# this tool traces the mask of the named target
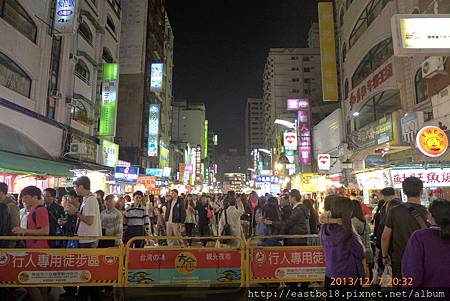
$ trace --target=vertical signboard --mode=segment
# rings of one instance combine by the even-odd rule
[[[307,99],[288,99],[287,102],[287,110],[290,111],[297,111],[301,109],[306,108],[309,106],[309,100]]]
[[[333,6],[333,2],[322,2],[318,4],[320,40],[321,65],[323,100],[326,101],[338,101],[338,93],[337,76],[336,59],[335,36],[334,27]]]
[[[103,67],[102,97],[101,109],[100,122],[99,132],[99,136],[108,136],[112,137],[115,136],[116,125],[117,103],[117,90],[118,68],[118,64],[104,64]]]
[[[164,146],[161,144],[159,148],[160,152],[159,156],[159,167],[161,168],[165,168],[169,167],[170,162],[169,153],[169,149],[168,149]]]
[[[106,165],[104,166],[114,167],[118,164],[119,150],[119,145],[112,142],[108,140],[102,139],[101,142],[101,164]]]
[[[208,120],[205,120],[204,127],[204,158],[207,158],[208,154]]]
[[[320,170],[330,170],[331,166],[331,155],[329,154],[318,154],[317,162],[319,171]]]
[[[150,104],[149,109],[149,113],[148,136],[148,156],[150,157],[154,157],[158,156],[158,147],[159,125],[159,116],[160,108],[159,104]]]
[[[162,63],[152,63],[151,66],[151,91],[154,92],[159,92],[162,90],[163,76],[163,72],[164,64]]]
[[[75,25],[77,18],[76,16],[78,0],[56,0],[55,14],[54,19],[54,25],[55,35],[69,35],[74,33]]]
[[[283,137],[284,142],[283,144],[285,148],[285,150],[296,150],[298,146],[297,132],[284,132],[283,135],[284,139]]]
[[[197,146],[195,149],[195,154],[196,158],[195,162],[196,166],[195,164],[196,175],[198,176],[202,174],[201,154],[201,147],[202,146],[198,145]]]
[[[297,125],[298,123],[298,128],[297,135],[298,133],[299,156],[299,162],[302,164],[307,165],[311,164],[311,136],[310,117],[309,102],[308,105],[298,111],[298,118]]]

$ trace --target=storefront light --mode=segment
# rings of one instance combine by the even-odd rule
[[[356,111],[357,112],[353,112],[352,115],[353,117],[357,117],[360,116],[360,113]]]

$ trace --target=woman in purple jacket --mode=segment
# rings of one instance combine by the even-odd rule
[[[429,207],[430,216],[429,220],[432,225],[430,228],[415,231],[410,238],[406,247],[402,260],[402,285],[416,287],[450,287],[450,201],[439,199],[432,202]]]
[[[351,221],[353,209],[353,203],[349,198],[339,197],[333,203],[331,210],[331,217],[341,219],[343,224],[324,224],[321,226],[320,237],[326,260],[325,287],[329,288],[338,289],[343,286],[362,286],[359,284],[364,284],[364,279],[365,275],[364,270],[363,260],[365,256],[364,248],[358,236],[353,230]]]

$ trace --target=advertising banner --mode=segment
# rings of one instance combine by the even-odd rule
[[[161,168],[146,168],[145,170],[145,174],[148,176],[163,177],[164,170]]]
[[[319,171],[320,170],[330,170],[331,166],[331,155],[329,154],[319,154],[318,157],[317,162]]]
[[[151,157],[157,157],[158,155],[159,133],[159,121],[160,105],[158,104],[150,104],[149,109],[149,113],[148,136],[148,156]]]
[[[424,113],[420,111],[418,112],[409,112],[404,115],[401,119],[401,127],[402,139],[403,143],[414,143],[418,132],[423,125],[424,121]]]
[[[450,187],[450,168],[432,168],[428,169],[394,169],[390,170],[390,174],[394,188],[402,188],[402,183],[406,178],[411,176],[416,177],[422,180],[424,187],[430,188],[433,187]]]
[[[102,139],[101,142],[101,164],[106,165],[104,166],[114,167],[116,166],[118,162],[119,152],[119,145],[112,142],[108,140]]]
[[[204,125],[204,156],[202,157],[207,158],[208,154],[208,120],[205,120]]]
[[[311,145],[311,125],[310,118],[309,101],[307,106],[298,111],[297,116],[298,131],[297,132],[298,136],[299,154],[299,162],[302,164],[307,165],[311,164],[311,156],[312,152]]]
[[[428,126],[421,129],[418,133],[416,139],[416,144],[418,148],[425,156],[435,158],[442,156],[447,150],[449,144],[447,135],[444,130],[438,127],[432,126]]]
[[[170,158],[169,149],[162,145],[160,145],[159,150],[160,150],[159,159],[159,167],[163,169],[169,167],[170,162]]]
[[[357,131],[353,132],[351,137],[356,149],[362,149],[378,145],[389,142],[394,139],[394,132],[392,116],[393,115],[389,114],[384,117],[372,123]]]
[[[175,250],[171,249],[161,250],[151,249],[139,250],[129,249],[128,272],[128,285],[135,285],[162,284],[174,285],[182,283],[240,283],[241,279],[241,254],[239,250],[228,249],[209,249]]]
[[[52,249],[48,251],[42,250],[34,250],[26,249],[14,251],[0,251],[0,285],[52,285],[65,285],[65,286],[88,283],[94,285],[99,285],[118,284],[120,280],[122,258],[120,249]]]
[[[325,276],[325,258],[324,253],[321,247],[307,246],[302,247],[295,247],[291,248],[287,247],[276,247],[252,249],[250,254],[251,262],[251,274],[250,272],[251,281],[264,280],[275,280],[279,282],[286,281],[323,281]]]
[[[104,64],[103,67],[102,98],[100,119],[99,136],[115,136],[116,125],[117,103],[117,99],[118,89],[117,85],[118,75],[118,64]]]
[[[307,99],[288,99],[287,102],[287,110],[290,111],[296,111],[310,107],[309,106],[309,100]]]
[[[322,2],[318,4],[319,26],[320,47],[322,76],[323,101],[338,101],[337,67],[336,66],[336,55],[335,36],[334,27],[333,4],[332,2]]]
[[[391,180],[389,175],[389,171],[385,169],[386,170],[377,170],[369,172],[364,172],[356,174],[357,181],[360,188],[365,190],[376,189],[383,189],[383,188],[392,186],[391,184]]]
[[[137,166],[123,167],[125,166],[116,166],[115,169],[114,177],[115,181],[120,182],[131,183],[135,183],[138,181],[139,173],[139,167]]]
[[[285,148],[285,150],[296,150],[298,146],[297,132],[285,132],[283,133],[283,138],[284,142],[283,144]]]
[[[56,4],[54,20],[54,25],[55,35],[69,35],[74,33],[77,17],[77,8],[78,0],[56,0]]]
[[[159,92],[162,90],[163,82],[163,76],[164,64],[162,63],[152,63],[151,66],[151,91],[154,92]]]
[[[143,185],[147,188],[145,189],[152,189],[157,187],[156,182],[156,177],[152,176],[143,176],[138,178],[138,183]]]

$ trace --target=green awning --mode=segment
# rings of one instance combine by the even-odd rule
[[[75,167],[77,166],[66,163],[55,161],[46,160],[8,152],[0,151],[0,173],[7,173],[30,174],[45,176],[44,175],[61,177],[65,177],[74,176],[74,173],[70,171],[77,168]]]

